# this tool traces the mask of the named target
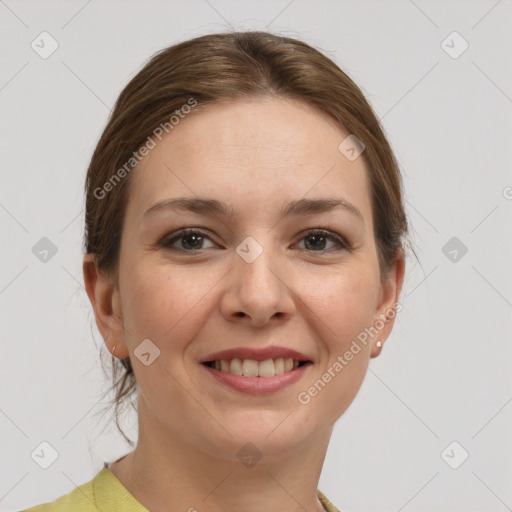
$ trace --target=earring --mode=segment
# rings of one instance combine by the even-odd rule
[[[377,347],[380,348],[382,347],[382,343],[381,341],[377,341],[376,344]]]

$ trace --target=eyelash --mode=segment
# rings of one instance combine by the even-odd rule
[[[305,232],[299,242],[306,238],[316,236],[334,241],[339,245],[338,249],[313,250],[301,249],[305,251],[315,253],[321,253],[330,252],[333,250],[345,250],[350,252],[351,248],[344,238],[324,228],[313,228]],[[208,249],[188,250],[171,246],[173,243],[187,236],[195,235],[199,235],[212,241],[210,237],[203,232],[194,228],[186,228],[173,235],[172,238],[166,237],[159,242],[158,247],[182,253],[200,253]]]

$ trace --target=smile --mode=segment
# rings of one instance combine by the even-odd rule
[[[203,363],[211,368],[235,375],[249,377],[259,377],[268,378],[290,372],[303,365],[308,363],[308,361],[300,361],[289,358],[285,358],[267,359],[263,361],[258,361],[251,359],[240,359],[236,358],[231,360],[223,360],[210,361]]]
[[[289,358],[279,358],[260,361],[249,359],[239,359],[207,361],[200,364],[213,378],[213,382],[250,395],[269,395],[293,384],[303,377],[314,364],[310,361],[300,361]]]

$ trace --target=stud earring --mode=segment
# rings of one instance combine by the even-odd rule
[[[377,347],[380,348],[382,347],[382,343],[381,341],[377,341],[376,344]]]

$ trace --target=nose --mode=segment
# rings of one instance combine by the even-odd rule
[[[283,265],[277,265],[275,258],[271,257],[270,251],[264,250],[258,258],[250,263],[246,261],[236,253],[234,257],[234,267],[228,275],[228,285],[221,302],[221,313],[229,322],[240,322],[256,327],[263,327],[271,321],[278,320],[282,322],[291,317],[295,311],[295,306],[292,296],[292,291],[283,270]]]

